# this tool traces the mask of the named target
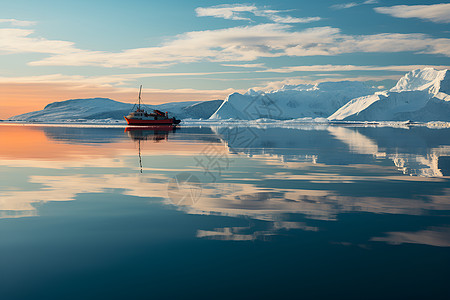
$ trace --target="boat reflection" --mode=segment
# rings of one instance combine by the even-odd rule
[[[125,128],[125,131],[128,135],[133,141],[142,141],[153,140],[154,142],[158,142],[163,140],[167,141],[170,132],[175,132],[177,126],[145,126],[133,127],[129,126]]]
[[[138,151],[139,159],[140,173],[143,173],[143,169],[141,151],[141,141],[147,141],[151,140],[155,142],[168,141],[169,132],[175,132],[175,126],[171,125],[161,125],[159,126],[145,126],[133,127],[129,126],[125,128],[125,131],[132,140],[138,142]]]

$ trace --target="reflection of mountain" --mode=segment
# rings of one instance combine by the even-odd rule
[[[219,127],[214,129],[217,134],[222,137],[231,152],[236,153],[243,153],[250,156],[257,155],[263,155],[276,157],[283,161],[290,162],[303,162],[324,163],[328,165],[336,165],[349,164],[357,160],[361,162],[368,162],[371,158],[353,153],[343,153],[332,150],[343,147],[342,143],[332,138],[326,126],[316,126],[314,127],[304,127],[297,129],[273,128],[231,127]]]
[[[215,128],[215,130],[222,138],[232,152],[241,153],[248,155],[267,155],[275,157],[287,162],[298,162],[302,161],[330,165],[363,164],[372,162],[375,158],[380,159],[389,158],[404,174],[422,176],[447,176],[450,172],[449,160],[450,152],[450,129],[431,129],[424,127],[414,127],[408,130],[400,128],[367,128],[363,127],[351,128],[328,126],[304,128],[297,129],[236,127],[232,128],[224,127]]]
[[[52,140],[59,141],[70,144],[79,144],[102,143],[109,143],[116,142],[121,139],[123,139],[123,128],[117,127],[87,127],[53,126],[44,126],[40,127],[36,127],[35,129],[43,131],[48,138]]]
[[[359,128],[353,129],[334,127],[330,127],[329,130],[337,139],[347,144],[352,152],[372,155],[379,158],[385,157],[393,161],[394,163],[404,174],[417,176],[432,177],[447,176],[450,171],[449,161],[450,149],[450,142],[448,138],[450,130],[446,129],[439,129],[433,130],[423,127],[414,127],[408,130],[396,128]]]

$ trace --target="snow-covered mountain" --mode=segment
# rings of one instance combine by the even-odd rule
[[[133,108],[133,104],[119,102],[106,98],[91,98],[87,99],[75,99],[52,103],[47,105],[43,110],[22,114],[9,118],[10,121],[26,121],[49,122],[80,121],[81,120],[117,120],[124,121],[123,116],[127,115]],[[223,101],[221,100],[213,100],[209,101],[201,101],[175,102],[158,105],[144,105],[149,110],[156,109],[169,112],[169,115],[182,119],[186,118],[205,119],[209,118],[217,109]]]
[[[251,90],[244,94],[234,93],[228,96],[217,111],[212,115],[210,119],[232,119],[251,120],[263,118],[276,119],[278,120],[311,117],[312,118],[325,118],[329,116],[353,98],[372,94],[377,90],[361,82],[344,81],[340,82],[327,82],[315,84],[287,85],[280,89],[264,93]]]
[[[450,74],[449,70],[443,70],[439,71],[432,68],[426,68],[412,71],[408,73],[398,81],[395,87],[388,91],[378,92],[372,95],[357,98],[350,101],[327,119],[331,120],[360,121],[399,121],[408,120],[421,122],[434,121],[450,121]]]
[[[450,121],[450,72],[446,70],[438,71],[431,68],[413,70],[399,80],[395,87],[387,91],[380,91],[363,83],[354,81],[328,82],[313,84],[287,85],[280,89],[267,92],[255,91],[251,89],[244,94],[234,93],[229,95],[225,101],[219,100],[203,101],[175,102],[158,105],[147,105],[147,110],[156,109],[169,112],[170,115],[182,119],[192,119],[229,120],[251,120],[266,119],[283,120],[307,118],[327,118],[332,121],[340,120],[349,121],[404,121],[408,120],[421,122],[436,121]],[[90,99],[75,99],[52,103],[48,105],[42,110],[11,117],[9,121],[25,121],[56,122],[90,120],[120,120],[132,110],[132,104],[118,102],[107,98],[92,98]]]

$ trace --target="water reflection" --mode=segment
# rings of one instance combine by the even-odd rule
[[[167,141],[170,132],[175,131],[176,127],[174,126],[153,126],[137,127],[127,126],[124,131],[127,133],[131,140],[138,142],[138,153],[139,159],[140,173],[143,173],[143,169],[141,151],[141,141],[146,141],[151,140],[155,142]]]
[[[291,129],[275,128],[175,128],[64,128],[51,127],[15,128],[0,125],[0,132],[7,137],[12,130],[11,141],[19,140],[22,147],[28,146],[28,150],[15,155],[8,150],[0,150],[0,163],[2,182],[0,186],[0,217],[37,216],[41,204],[53,201],[72,201],[82,194],[111,192],[148,199],[158,199],[168,206],[192,215],[217,215],[249,220],[248,226],[226,226],[210,228],[198,228],[196,236],[200,238],[239,241],[263,239],[289,231],[321,231],[324,225],[316,222],[338,222],[343,215],[365,213],[379,215],[426,217],[430,215],[443,215],[450,210],[450,191],[449,180],[450,134],[448,129],[404,128],[350,128],[326,126]],[[435,223],[430,219],[423,228],[413,231],[389,231],[366,239],[375,242],[385,242],[394,244],[413,243],[448,246],[449,238],[447,227]],[[222,160],[225,155],[229,163],[217,171],[218,154]],[[52,154],[64,150],[64,155],[35,156],[35,150]],[[208,169],[198,163],[200,155],[203,163],[208,158]],[[33,149],[29,143],[22,140],[33,141]],[[215,172],[214,180],[208,174]],[[135,159],[139,153],[139,164]]]
[[[384,135],[380,136],[379,132],[374,135],[374,130],[365,130],[369,136],[364,135],[356,130],[340,127],[329,127],[328,129],[333,136],[337,139],[348,145],[351,152],[372,155],[377,158],[387,158],[393,161],[394,165],[404,174],[409,175],[425,177],[435,177],[448,176],[450,169],[449,159],[450,151],[450,146],[445,144],[446,140],[441,140],[441,138],[445,139],[448,131],[443,129],[435,130],[430,130],[422,128],[416,128],[400,131],[401,129],[395,130],[391,128],[379,128],[380,131],[385,131]],[[386,136],[391,137],[389,140],[385,140]]]
[[[175,132],[176,128],[175,126],[164,126],[134,127],[129,126],[125,128],[125,131],[128,135],[133,141],[144,141],[151,140],[157,142],[168,139],[169,133]]]
[[[385,236],[381,237],[373,237],[371,240],[373,241],[386,242],[390,244],[397,245],[408,243],[413,244],[420,244],[441,247],[450,247],[450,226],[444,227],[429,227],[424,230],[422,230],[415,232],[388,232]]]

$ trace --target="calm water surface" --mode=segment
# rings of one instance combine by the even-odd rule
[[[32,126],[2,124],[0,131],[0,299],[391,299],[449,299],[450,289],[450,129],[367,127],[306,126],[300,128],[214,127],[147,130],[118,127]]]

